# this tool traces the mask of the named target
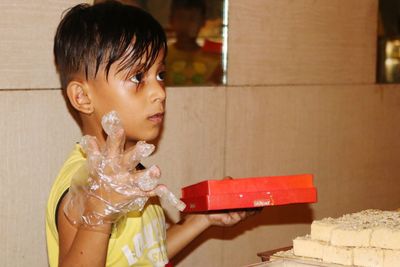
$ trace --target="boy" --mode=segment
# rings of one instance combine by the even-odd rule
[[[161,26],[149,15],[140,9],[115,2],[106,2],[91,6],[86,4],[75,6],[66,13],[57,30],[54,47],[55,60],[64,92],[71,109],[77,112],[82,131],[85,136],[81,144],[77,144],[62,168],[50,192],[46,218],[46,233],[50,266],[163,266],[186,245],[211,225],[231,226],[248,215],[243,211],[221,214],[203,214],[189,215],[179,224],[172,226],[166,231],[164,214],[158,202],[152,196],[158,195],[163,186],[140,187],[140,179],[147,177],[145,181],[158,180],[159,170],[155,166],[143,171],[134,169],[141,158],[147,156],[153,148],[140,140],[147,141],[153,140],[159,135],[162,125],[166,95],[164,85],[164,61],[167,51],[165,35]],[[108,136],[103,133],[102,125]],[[84,171],[87,165],[89,173]]]

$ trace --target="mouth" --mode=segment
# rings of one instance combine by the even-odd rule
[[[148,121],[149,120],[157,124],[163,123],[162,122],[164,117],[164,113],[162,111],[161,113],[157,113],[148,117]]]

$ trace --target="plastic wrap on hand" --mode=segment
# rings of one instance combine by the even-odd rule
[[[160,186],[155,189],[156,194],[164,200],[171,204],[173,206],[180,211],[182,211],[185,209],[186,205],[186,204],[177,198],[167,187],[163,186]]]
[[[70,221],[74,224],[83,224],[89,226],[101,225],[107,223],[114,223],[127,213],[131,211],[142,210],[150,195],[157,195],[167,201],[180,210],[183,210],[184,204],[177,199],[165,186],[158,185],[159,179],[161,174],[159,168],[154,165],[147,169],[142,171],[136,171],[137,164],[144,158],[149,156],[155,149],[154,145],[148,144],[143,141],[139,141],[133,149],[124,152],[124,133],[121,122],[116,112],[110,112],[103,117],[102,122],[103,128],[108,135],[105,147],[100,151],[96,138],[92,136],[84,136],[80,143],[87,157],[86,165],[77,171],[71,182],[69,193],[69,200],[66,205],[64,211]]]

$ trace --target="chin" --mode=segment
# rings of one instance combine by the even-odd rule
[[[143,141],[150,142],[155,140],[159,137],[160,133],[160,131],[153,131],[155,132],[147,133],[142,135],[128,136],[127,134],[127,141],[135,142],[139,141]]]
[[[160,134],[159,132],[156,134],[155,134],[147,139],[146,141],[153,141],[159,138]]]

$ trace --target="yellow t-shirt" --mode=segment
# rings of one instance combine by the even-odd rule
[[[168,262],[166,247],[166,227],[164,213],[160,205],[149,200],[144,209],[140,212],[132,212],[115,224],[109,241],[106,266],[118,267],[135,266],[149,266],[164,267]],[[59,201],[70,185],[71,178],[86,162],[83,152],[78,144],[75,148],[61,169],[57,178],[54,183],[49,196],[46,215],[46,232],[48,256],[50,266],[54,267],[58,266],[59,247],[58,242],[58,233],[56,225],[56,214]]]

